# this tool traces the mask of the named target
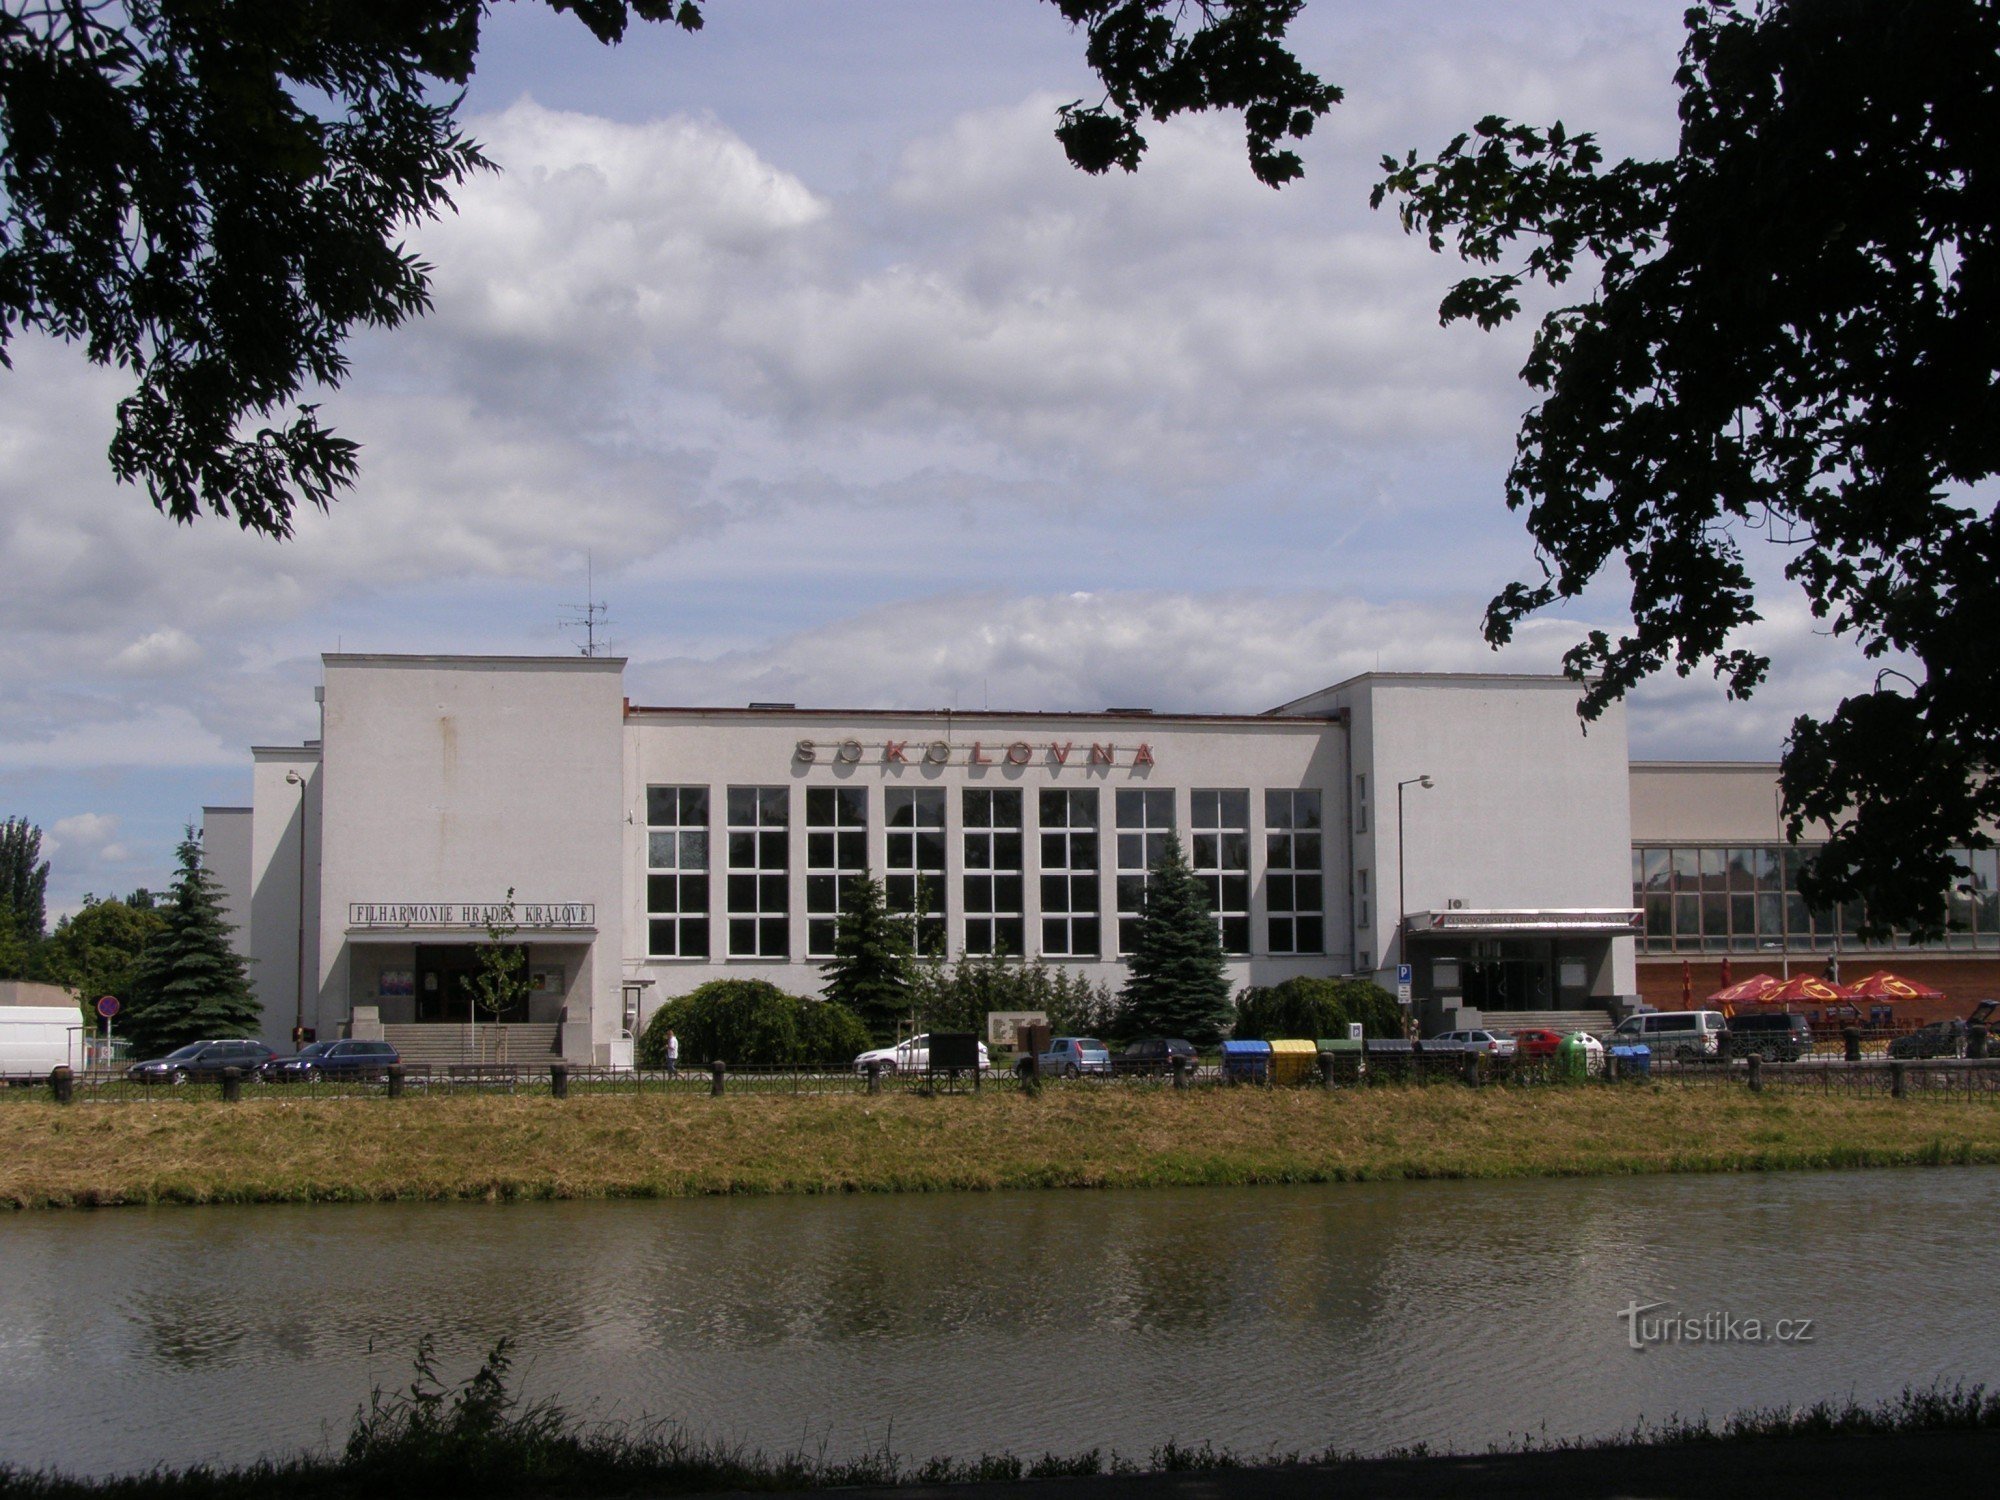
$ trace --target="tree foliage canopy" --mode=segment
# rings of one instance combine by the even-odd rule
[[[259,4],[188,0],[4,0],[0,27],[0,363],[19,328],[82,344],[93,362],[131,372],[136,386],[120,403],[109,459],[120,482],[143,482],[155,506],[182,523],[208,512],[277,538],[289,535],[301,505],[325,508],[356,477],[358,445],[319,424],[309,389],[338,387],[349,369],[344,344],[355,326],[394,327],[429,307],[429,268],[400,242],[408,227],[449,210],[451,189],[490,164],[457,121],[492,0],[339,0]],[[1135,167],[1145,145],[1138,122],[1219,106],[1243,110],[1253,171],[1274,185],[1298,174],[1298,158],[1281,143],[1304,135],[1338,97],[1289,56],[1283,37],[1302,0],[1052,0],[1087,37],[1087,56],[1106,87],[1104,102],[1067,106],[1058,132],[1072,160],[1089,171]],[[637,19],[699,31],[704,13],[694,0],[544,0],[609,45]]]
[[[65,987],[76,997],[89,1025],[99,1024],[93,1006],[98,998],[107,994],[128,1000],[146,945],[167,925],[161,913],[150,904],[134,904],[133,900],[99,899],[86,895],[80,911],[61,920],[43,947],[43,969],[50,981]],[[133,894],[150,902],[150,895],[142,890]]]
[[[1592,632],[1566,656],[1591,717],[1654,671],[1710,669],[1740,698],[1764,682],[1771,662],[1739,639],[1759,615],[1746,545],[1776,545],[1816,619],[1885,665],[1871,689],[1793,725],[1781,772],[1786,821],[1793,838],[1815,819],[1836,829],[1804,881],[1815,903],[1866,898],[1870,927],[1938,931],[1956,870],[1947,849],[1987,844],[1979,826],[2000,814],[2000,569],[2000,523],[1989,482],[2000,464],[2000,193],[2000,7],[1987,0],[1706,0],[1687,11],[1677,152],[1669,159],[1606,162],[1593,136],[1487,117],[1429,161],[1388,159],[1374,201],[1395,196],[1406,228],[1493,270],[1458,282],[1440,312],[1490,328],[1518,312],[1523,281],[1595,277],[1588,296],[1543,317],[1523,377],[1542,399],[1524,420],[1506,490],[1509,507],[1525,510],[1544,576],[1508,586],[1488,606],[1486,636],[1499,645],[1527,615],[1578,594],[1614,564],[1629,575],[1631,629]]]
[[[12,816],[0,821],[0,978],[32,977],[46,925],[46,891],[50,865],[41,855],[41,829],[23,817]]]
[[[1296,976],[1269,987],[1248,987],[1236,997],[1235,1039],[1339,1039],[1349,1023],[1361,1023],[1368,1038],[1399,1038],[1403,1033],[1401,1013],[1394,996],[1373,981],[1362,978],[1335,979],[1317,976]]]
[[[223,916],[218,885],[203,865],[201,846],[191,826],[177,849],[178,872],[167,902],[157,910],[164,925],[147,943],[129,985],[128,1004],[117,1022],[141,1055],[157,1055],[191,1041],[212,1038],[256,1035],[261,1010],[240,958],[229,945],[230,926]]]
[[[822,965],[824,998],[851,1011],[879,1043],[893,1040],[899,1023],[910,1015],[913,962],[909,919],[888,911],[882,884],[871,876],[863,876],[846,883],[836,921],[832,958]]]
[[[700,1065],[716,1059],[744,1066],[804,1065],[845,1066],[871,1043],[864,1025],[851,1011],[838,1003],[791,995],[764,980],[713,980],[665,1003],[649,1018],[634,1053],[641,1067],[662,1068],[666,1063],[665,1038],[670,1029],[681,1042],[681,1062]]]

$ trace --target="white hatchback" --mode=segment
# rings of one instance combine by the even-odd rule
[[[927,1071],[929,1067],[930,1039],[929,1034],[920,1034],[892,1046],[864,1051],[853,1060],[856,1072],[866,1072],[871,1063],[879,1063],[885,1073],[915,1073]],[[990,1069],[989,1051],[983,1041],[978,1046],[978,1067],[982,1072]]]
[[[1516,1043],[1511,1037],[1503,1037],[1491,1031],[1482,1029],[1467,1029],[1446,1033],[1428,1040],[1442,1043],[1453,1044],[1498,1057],[1515,1055]]]

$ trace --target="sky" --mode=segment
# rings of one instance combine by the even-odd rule
[[[0,809],[43,827],[52,917],[97,894],[165,884],[182,826],[249,797],[249,748],[315,734],[313,691],[322,651],[570,653],[585,600],[602,600],[631,698],[641,703],[1257,711],[1364,670],[1552,670],[1583,631],[1620,623],[1618,580],[1532,623],[1499,655],[1479,635],[1485,601],[1536,564],[1521,521],[1503,506],[1530,320],[1494,333],[1437,325],[1436,305],[1459,270],[1366,202],[1383,154],[1434,149],[1487,113],[1595,131],[1614,155],[1671,151],[1682,0],[1310,0],[1293,38],[1303,60],[1347,94],[1304,146],[1305,178],[1276,191],[1253,179],[1233,116],[1155,125],[1141,170],[1094,179],[1070,168],[1052,134],[1059,104],[1096,95],[1079,36],[1037,0],[711,0],[701,34],[642,25],[615,50],[538,5],[497,6],[462,112],[500,169],[460,188],[454,213],[409,235],[434,272],[432,312],[404,328],[355,338],[351,379],[322,398],[324,419],[364,445],[359,485],[280,544],[211,519],[177,527],[111,478],[104,456],[123,383],[62,344],[20,336],[0,394]],[[1815,629],[1771,549],[1752,550],[1773,680],[1745,705],[1704,677],[1651,683],[1630,704],[1634,756],[1775,759],[1792,718],[1867,683],[1874,670]]]

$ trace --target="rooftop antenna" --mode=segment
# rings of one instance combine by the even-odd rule
[[[581,606],[572,606],[573,616],[562,622],[562,629],[583,629],[585,640],[580,653],[586,657],[594,657],[611,649],[608,631],[603,629],[608,623],[608,605],[596,599],[594,587],[594,559],[592,553],[586,552],[587,575],[586,600]],[[601,631],[606,636],[601,646],[598,638]]]

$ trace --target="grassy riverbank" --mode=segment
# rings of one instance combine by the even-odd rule
[[[656,1422],[627,1426],[584,1423],[551,1402],[522,1403],[510,1389],[508,1350],[503,1344],[465,1384],[447,1389],[420,1351],[418,1378],[406,1391],[376,1397],[357,1415],[343,1447],[241,1466],[166,1470],[100,1480],[0,1469],[0,1500],[87,1500],[104,1497],[224,1500],[281,1493],[298,1500],[360,1496],[388,1500],[466,1491],[488,1496],[587,1497],[735,1492],[796,1493],[834,1488],[915,1495],[1032,1496],[1022,1481],[1099,1479],[1082,1494],[1224,1500],[1269,1500],[1273,1495],[1381,1497],[1422,1500],[1486,1493],[1511,1496],[1688,1496],[1901,1492],[1904,1477],[1922,1474],[1926,1493],[1985,1485],[2000,1444],[2000,1399],[1979,1386],[1934,1385],[1873,1406],[1847,1401],[1646,1424],[1604,1439],[1527,1440],[1468,1460],[1418,1447],[1371,1459],[1341,1450],[1249,1458],[1209,1446],[1165,1445],[1143,1459],[1099,1450],[1029,1459],[1006,1453],[913,1462],[886,1450],[848,1460],[801,1452],[777,1456],[689,1436]]]
[[[69,1106],[17,1101],[0,1108],[0,1203],[24,1208],[124,1204],[622,1197],[1132,1186],[1737,1171],[2000,1162],[2000,1102],[1814,1096],[1666,1087],[1509,1090],[1390,1087],[1330,1095],[1316,1090],[1117,1090],[1085,1086],[1047,1089],[1038,1099],[995,1090],[979,1096],[688,1097],[289,1099],[272,1089],[237,1104],[178,1100]]]

